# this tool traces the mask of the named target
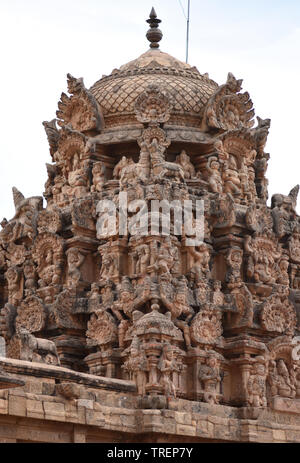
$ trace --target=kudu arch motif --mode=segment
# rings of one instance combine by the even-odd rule
[[[239,406],[271,407],[276,396],[300,401],[300,362],[295,353],[298,344],[300,291],[300,219],[295,210],[299,187],[294,188],[289,195],[273,195],[271,207],[267,207],[268,187],[266,176],[269,154],[264,152],[271,121],[258,118],[255,128],[253,104],[248,93],[241,93],[242,82],[229,73],[226,84],[219,86],[206,75],[158,50],[158,34],[148,33],[152,48],[140,57],[101,79],[88,90],[82,80],[68,75],[69,96],[62,94],[57,114],[59,129],[55,120],[43,123],[48,137],[52,163],[47,165],[48,177],[45,187],[46,208],[40,197],[25,198],[15,187],[13,191],[16,213],[11,221],[3,220],[0,235],[0,267],[1,335],[5,338],[7,355],[19,359],[60,364],[67,368],[96,375],[135,381],[138,394],[144,397],[163,396]],[[175,234],[176,225],[171,213],[170,236],[161,233],[151,234],[150,223],[145,222],[147,234],[120,233],[119,223],[124,215],[119,199],[125,193],[128,200],[127,220],[131,220],[136,212],[130,205],[135,200],[143,201],[149,208],[152,200],[173,202],[204,201],[204,240],[200,245],[188,246],[189,234]],[[97,226],[106,213],[98,204],[110,200],[118,217],[117,225],[109,237],[101,233]],[[198,224],[193,210],[191,225]]]

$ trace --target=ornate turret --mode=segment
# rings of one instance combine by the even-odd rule
[[[57,119],[44,123],[53,163],[47,165],[48,178],[45,187],[46,208],[39,197],[26,199],[17,189],[13,190],[16,214],[12,221],[3,221],[0,236],[0,272],[1,332],[6,341],[8,358],[65,366],[70,371],[54,378],[78,378],[79,373],[91,373],[95,379],[85,376],[86,381],[103,386],[103,376],[112,389],[120,381],[129,394],[140,396],[134,406],[144,408],[167,408],[170,400],[175,410],[181,399],[206,403],[213,408],[231,407],[227,417],[239,412],[239,417],[257,416],[263,408],[282,413],[300,410],[300,364],[295,353],[299,347],[300,273],[300,219],[295,210],[299,186],[286,195],[275,195],[269,208],[267,171],[269,156],[265,151],[271,120],[258,118],[255,126],[253,103],[248,92],[242,92],[242,81],[229,72],[226,82],[220,86],[206,75],[158,49],[162,34],[158,27],[160,22],[153,7],[148,21],[150,50],[99,80],[88,90],[82,79],[67,75],[68,94],[62,93],[58,106]],[[71,386],[58,388],[73,397]]]

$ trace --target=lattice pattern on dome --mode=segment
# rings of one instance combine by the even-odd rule
[[[94,95],[101,106],[104,116],[123,113],[134,113],[134,104],[139,95],[147,89],[149,85],[149,75],[134,75],[136,76],[120,77],[108,80],[104,79],[95,84],[90,91]],[[212,94],[213,94],[217,87],[212,85],[210,81],[200,83],[198,79],[189,79],[180,76],[161,75],[153,77],[152,84],[159,83],[160,87],[166,89],[172,98],[173,112],[177,113],[186,112],[192,113],[200,115],[203,108]]]

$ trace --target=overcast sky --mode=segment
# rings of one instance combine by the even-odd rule
[[[43,194],[46,177],[45,163],[51,160],[42,121],[54,119],[61,92],[67,90],[65,75],[69,72],[76,77],[84,77],[85,84],[88,88],[104,74],[110,74],[112,70],[137,57],[149,48],[145,35],[148,27],[145,22],[153,5],[156,9],[159,18],[163,20],[161,27],[164,35],[161,45],[162,50],[184,61],[186,28],[184,16],[178,0],[50,0],[0,0],[1,98],[0,127],[0,217],[12,218],[14,211],[11,189],[15,185],[26,197]],[[211,78],[220,84],[225,83],[229,70],[237,77],[244,79],[243,89],[249,91],[258,116],[271,119],[272,123],[267,150],[271,155],[268,172],[270,197],[277,192],[287,194],[300,180],[300,146],[298,142],[300,101],[299,89],[300,81],[300,0],[208,0],[191,0],[190,64],[196,66],[201,73],[208,72]],[[186,8],[187,0],[182,0],[182,4]]]

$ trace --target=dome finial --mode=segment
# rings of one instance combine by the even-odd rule
[[[157,20],[157,15],[155,10],[153,6],[152,9],[150,13],[150,18],[146,22],[150,25],[150,29],[148,31],[146,36],[150,43],[150,48],[159,48],[159,43],[162,39],[163,35],[161,31],[158,27],[162,20],[158,19]]]

